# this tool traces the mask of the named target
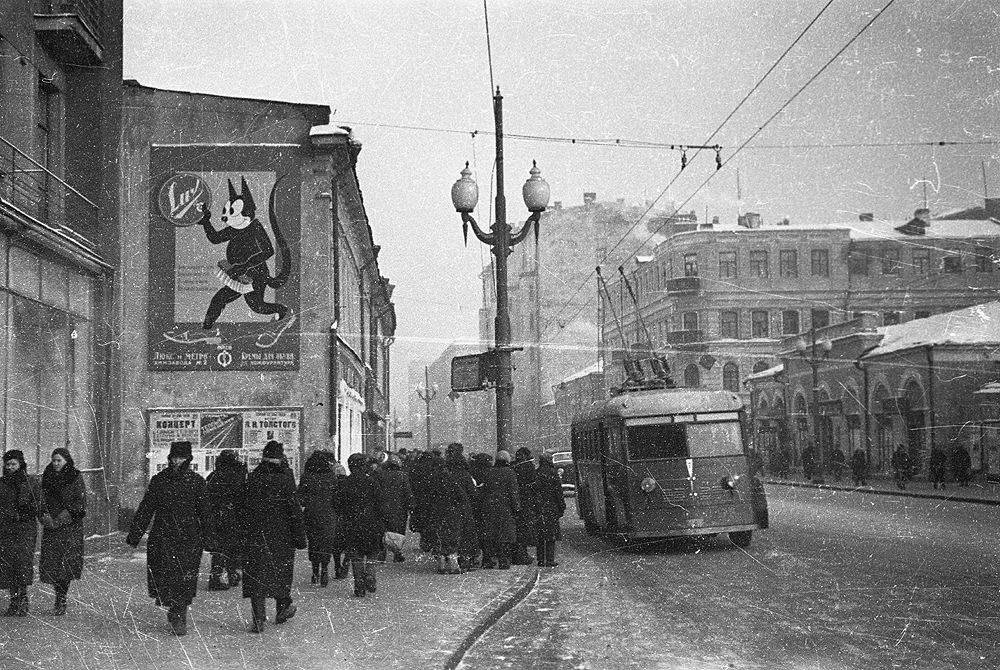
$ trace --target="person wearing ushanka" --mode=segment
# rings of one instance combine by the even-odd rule
[[[64,615],[67,608],[67,596],[72,579],[80,579],[83,567],[84,547],[84,531],[83,522],[86,512],[86,489],[83,477],[76,468],[70,452],[66,448],[60,447],[53,450],[50,463],[42,474],[42,489],[45,508],[42,518],[43,526],[39,575],[42,582],[53,585],[55,592],[54,615]]]
[[[34,552],[37,539],[38,523],[44,508],[40,485],[36,477],[28,477],[22,450],[10,450],[3,454],[3,473],[0,479],[0,588],[8,588],[10,595],[10,604],[4,616],[27,616],[29,607],[27,589],[34,581]]]
[[[167,618],[173,635],[185,635],[187,631],[187,611],[196,594],[203,549],[211,548],[214,542],[213,522],[205,480],[189,467],[193,458],[191,442],[187,441],[176,441],[171,443],[168,459],[168,467],[154,475],[133,518],[125,543],[136,548],[152,521],[147,546],[147,584],[149,596],[155,599],[156,605],[168,608]]]
[[[276,599],[275,624],[281,624],[293,617],[297,609],[290,598],[296,549],[307,549],[307,540],[302,509],[297,498],[294,474],[284,458],[283,444],[272,440],[265,445],[260,463],[249,476],[244,491],[242,506],[246,556],[243,577],[243,597],[251,600],[252,623],[249,632],[262,633],[266,622],[266,598]]]

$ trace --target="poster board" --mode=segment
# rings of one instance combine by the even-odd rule
[[[251,471],[260,463],[263,446],[272,439],[284,444],[284,454],[296,476],[300,470],[302,435],[302,407],[231,407],[227,408],[151,408],[146,411],[148,474],[149,478],[166,467],[171,441],[187,440],[192,443],[193,453],[192,469],[205,477],[213,470],[216,457],[224,449],[233,449]]]

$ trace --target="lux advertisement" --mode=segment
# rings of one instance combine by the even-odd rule
[[[152,147],[150,156],[149,279],[148,369],[156,371],[274,371],[299,369],[299,308],[300,182],[295,146],[231,146],[186,145]]]

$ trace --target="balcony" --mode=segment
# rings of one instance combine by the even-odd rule
[[[689,295],[695,295],[699,293],[701,289],[699,276],[688,276],[678,278],[668,279],[666,283],[666,288],[668,295],[672,296]]]
[[[665,334],[664,342],[668,345],[674,346],[678,345],[699,343],[705,341],[704,331],[700,329],[695,329],[691,330],[682,330],[669,332]]]
[[[98,206],[71,186],[0,136],[0,221],[14,221],[14,226],[30,237],[37,237],[83,261],[103,264],[98,255],[94,243],[73,228],[98,231]]]
[[[104,24],[104,8],[101,0],[77,0],[73,1],[37,0],[35,6],[37,11],[34,15],[36,36],[47,52],[53,56],[58,62],[75,65],[99,65],[103,60],[102,36]]]

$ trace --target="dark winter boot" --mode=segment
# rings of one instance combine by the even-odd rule
[[[509,570],[511,566],[511,553],[512,545],[504,544],[501,548],[498,557],[498,569],[503,570]]]
[[[376,591],[376,581],[375,564],[370,561],[365,561],[365,587],[368,592],[375,593]]]
[[[29,615],[29,600],[27,592],[27,586],[21,586],[20,588],[16,616],[25,617]]]
[[[275,624],[282,624],[294,616],[298,608],[292,603],[292,598],[280,598],[276,600],[276,609]]]
[[[354,595],[357,597],[364,597],[367,590],[367,581],[365,571],[364,559],[351,559],[350,564],[353,575],[354,583]]]
[[[167,618],[171,628],[171,633],[176,636],[183,636],[187,634],[187,625],[186,621],[187,605],[180,605],[178,606],[171,606],[168,611]]]
[[[251,602],[251,609],[252,621],[248,632],[253,633],[261,633],[264,631],[266,622],[266,602],[265,598],[255,596],[250,598]]]
[[[319,582],[320,572],[320,564],[316,561],[312,562],[312,567],[311,584],[315,585]]]
[[[321,587],[327,587],[329,582],[329,573],[328,571],[329,567],[329,563],[322,563],[320,566],[320,571],[319,582]]]
[[[335,552],[333,556],[334,562],[334,579],[345,579],[348,575],[349,566],[345,555],[341,552]]]
[[[545,551],[545,562],[548,567],[555,567],[559,565],[555,560],[555,552],[556,542],[553,540],[546,542]]]
[[[69,586],[69,581],[68,581],[55,584],[55,599],[53,611],[53,614],[60,617],[66,613],[67,605],[67,597]]]
[[[538,567],[546,567],[547,563],[545,553],[545,547],[547,543],[545,541],[539,540],[536,546],[536,560]]]

